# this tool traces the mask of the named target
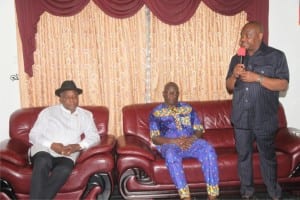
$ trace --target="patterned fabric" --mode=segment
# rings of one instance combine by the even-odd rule
[[[180,194],[187,194],[183,191],[188,191],[188,185],[185,176],[182,164],[182,158],[195,158],[200,162],[207,186],[207,191],[210,196],[218,196],[219,192],[218,184],[219,182],[219,175],[217,161],[217,157],[214,148],[206,141],[202,139],[196,139],[188,150],[183,150],[175,144],[170,144],[156,145],[157,150],[161,153],[162,157],[166,159],[166,165],[169,171],[170,175]],[[161,104],[156,107],[151,114],[149,119],[150,121],[150,129],[151,137],[160,136],[169,138],[188,137],[193,135],[195,130],[198,130],[204,132],[203,126],[197,114],[190,105],[182,102],[179,102],[176,108],[169,109],[166,104]]]
[[[212,186],[207,184],[207,190],[209,195],[212,196],[218,196],[219,194],[219,190],[218,186]]]
[[[189,188],[188,186],[185,187],[178,190],[178,191],[180,198],[181,199],[190,197],[190,193]]]
[[[196,112],[193,110],[191,106],[183,102],[179,102],[177,107],[170,109],[165,104],[161,104],[155,108],[150,116],[150,133],[151,137],[160,135],[166,137],[171,138],[175,138],[185,136],[190,136],[197,130],[204,132],[204,129],[198,117]]]

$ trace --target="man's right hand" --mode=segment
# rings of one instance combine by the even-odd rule
[[[236,78],[239,78],[240,74],[245,71],[245,66],[242,64],[237,64],[234,68],[233,72],[233,76]]]
[[[226,84],[226,88],[229,94],[232,94],[233,92],[236,80],[241,76],[239,75],[245,71],[245,66],[242,64],[239,64],[235,65],[235,66],[231,76],[228,79],[227,77]]]
[[[175,144],[179,146],[182,150],[186,150],[190,148],[190,147],[197,138],[193,137],[182,137],[175,139]]]
[[[63,154],[64,146],[62,143],[52,143],[50,148],[54,151],[59,154]]]
[[[61,143],[52,143],[51,148],[54,151],[59,154],[67,156],[71,155],[73,153],[81,150],[81,148],[79,144],[70,144],[65,146]]]

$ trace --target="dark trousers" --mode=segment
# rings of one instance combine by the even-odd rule
[[[256,130],[251,130],[239,129],[235,128],[235,133],[236,147],[238,154],[238,171],[241,183],[241,191],[240,191],[242,195],[247,195],[251,196],[254,192],[253,179],[252,155],[253,147],[253,142],[255,139],[259,153],[260,165],[261,174],[268,191],[268,192],[271,197],[281,197],[281,188],[277,181],[277,163],[275,149],[274,144],[274,140],[276,135],[276,131]]]
[[[66,181],[72,171],[74,164],[72,160],[68,158],[62,157],[52,157],[49,153],[45,152],[38,152],[31,158],[33,165],[33,170],[31,183],[30,194],[30,200],[53,199],[56,194]]]

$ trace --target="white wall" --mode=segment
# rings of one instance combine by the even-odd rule
[[[14,1],[10,0],[0,0],[0,25],[1,29],[0,46],[0,89],[1,93],[0,102],[0,141],[9,137],[8,135],[9,115],[15,110],[20,107],[19,86],[19,81],[17,80],[13,81],[10,79],[12,75],[16,75],[18,72],[17,46],[16,39],[16,25],[15,14]]]
[[[300,54],[298,49],[300,46],[300,25],[298,24],[299,0],[290,0],[286,1],[280,0],[270,0],[269,21],[269,44],[274,47],[280,49],[286,53],[290,70],[290,87],[285,97],[279,98],[285,108],[289,126],[300,128],[300,121],[299,117],[300,105],[300,93],[298,88],[296,87],[300,85]],[[19,81],[11,81],[10,76],[18,73],[17,58],[16,36],[15,15],[14,1],[8,1],[0,0],[0,23],[1,27],[0,48],[0,89],[1,93],[0,114],[0,131],[0,141],[9,137],[8,134],[8,127],[9,115],[15,110],[20,107],[19,92]]]
[[[270,4],[269,11],[269,45],[284,51],[287,57],[290,73],[290,79],[289,88],[287,92],[285,97],[280,98],[280,100],[284,106],[288,122],[288,126],[292,127],[296,127],[300,130],[300,119],[299,115],[300,107],[300,94],[299,90],[300,82],[300,42],[299,5],[299,0],[290,0],[286,1],[280,0],[269,0]]]

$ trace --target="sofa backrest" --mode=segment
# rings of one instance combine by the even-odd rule
[[[232,104],[232,100],[213,100],[215,101],[189,102],[197,112],[199,117],[200,118],[205,129],[205,133],[203,134],[203,138],[210,142],[215,148],[227,148],[231,147],[233,148],[235,144],[233,127],[231,123],[230,119]]]
[[[29,139],[29,133],[37,118],[41,110],[45,108],[46,107],[31,107],[29,108],[22,108],[17,110],[11,114],[9,122],[9,132],[10,138],[15,138],[20,139],[26,143],[28,143]],[[108,128],[109,112],[108,108],[107,108],[103,106],[80,106],[92,112],[93,114],[94,120],[99,134],[102,135],[108,134]]]
[[[232,104],[231,100],[216,100],[214,101],[201,101],[189,102],[195,110],[196,110],[198,115],[201,120],[205,130],[214,129],[220,129],[232,128],[232,125],[230,119]]]
[[[232,104],[232,100],[214,100],[210,101],[191,101],[187,103],[191,104],[196,111],[202,122],[206,132],[203,136],[215,147],[230,147],[234,146],[234,141],[233,128],[230,119]],[[154,103],[134,104],[125,106],[122,110],[123,118],[123,131],[125,135],[136,135],[150,144],[149,115],[156,105],[162,102],[156,102]],[[285,114],[283,108],[280,103],[278,115],[279,115],[279,127],[281,128],[287,126]]]

